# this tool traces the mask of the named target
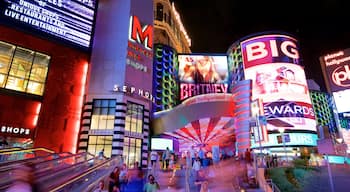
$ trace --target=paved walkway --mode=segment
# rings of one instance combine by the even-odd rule
[[[240,191],[239,181],[241,181],[245,172],[244,166],[238,165],[240,164],[233,159],[220,162],[217,166],[211,166],[206,169],[207,177],[209,185],[208,184],[209,191],[220,192],[231,192]],[[154,173],[156,179],[160,185],[160,192],[186,192],[185,169],[180,169],[182,170],[178,170],[174,173],[171,171],[163,171],[159,170]],[[199,191],[199,186],[196,186],[194,183],[195,178],[191,176],[189,182],[189,188],[190,192],[194,192]],[[246,189],[246,191],[258,191],[260,190]]]

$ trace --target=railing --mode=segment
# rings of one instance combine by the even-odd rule
[[[23,160],[24,159],[31,158],[39,156],[45,156],[48,154],[53,154],[54,152],[54,151],[44,148],[34,148],[24,149],[20,149],[14,148],[16,149],[7,149],[1,152],[0,155],[0,166],[2,161],[4,163],[11,161]]]
[[[62,184],[55,187],[53,187],[47,188],[47,191],[54,192],[60,192],[81,191],[93,191],[99,181],[103,178],[107,177],[114,168],[116,166],[121,166],[122,162],[122,160],[119,156],[115,158],[109,159],[88,169],[76,176],[70,179]]]
[[[282,192],[280,190],[275,183],[273,183],[272,179],[266,179],[267,184],[270,186],[273,192]]]
[[[33,170],[34,177],[41,180],[49,175],[53,175],[63,171],[75,165],[80,164],[95,157],[89,153],[83,152],[85,153],[73,154],[67,153],[55,154],[43,157],[39,157],[35,158],[30,161],[25,161],[15,162],[4,167],[3,168],[0,173],[0,178],[2,178],[0,181],[0,191],[4,190],[9,187],[14,180],[13,176],[14,172],[27,166],[30,165]]]

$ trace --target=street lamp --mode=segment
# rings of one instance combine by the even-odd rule
[[[278,128],[278,129],[281,134],[283,144],[285,155],[286,160],[288,163],[288,160],[286,148],[285,144],[284,131],[285,131],[284,128]]]

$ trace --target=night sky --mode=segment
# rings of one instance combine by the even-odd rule
[[[251,34],[266,31],[284,31],[293,35],[299,40],[300,52],[302,58],[302,62],[305,67],[306,77],[309,79],[313,79],[321,86],[321,90],[325,91],[319,57],[326,54],[346,48],[350,48],[350,32],[349,28],[350,22],[350,6],[343,1],[337,0],[297,0],[289,1],[249,0],[173,0],[178,11],[181,15],[182,21],[192,41],[192,45],[191,49],[193,53],[225,53],[231,44],[239,39]]]

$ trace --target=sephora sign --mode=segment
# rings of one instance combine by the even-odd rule
[[[304,70],[300,63],[300,55],[297,40],[287,35],[275,34],[252,37],[241,42],[243,62],[245,78],[252,80],[252,100],[261,99],[263,103],[265,115],[267,119],[267,131],[276,131],[280,128],[284,128],[288,132],[295,130],[299,130],[316,131],[316,126],[315,115],[312,106]]]

